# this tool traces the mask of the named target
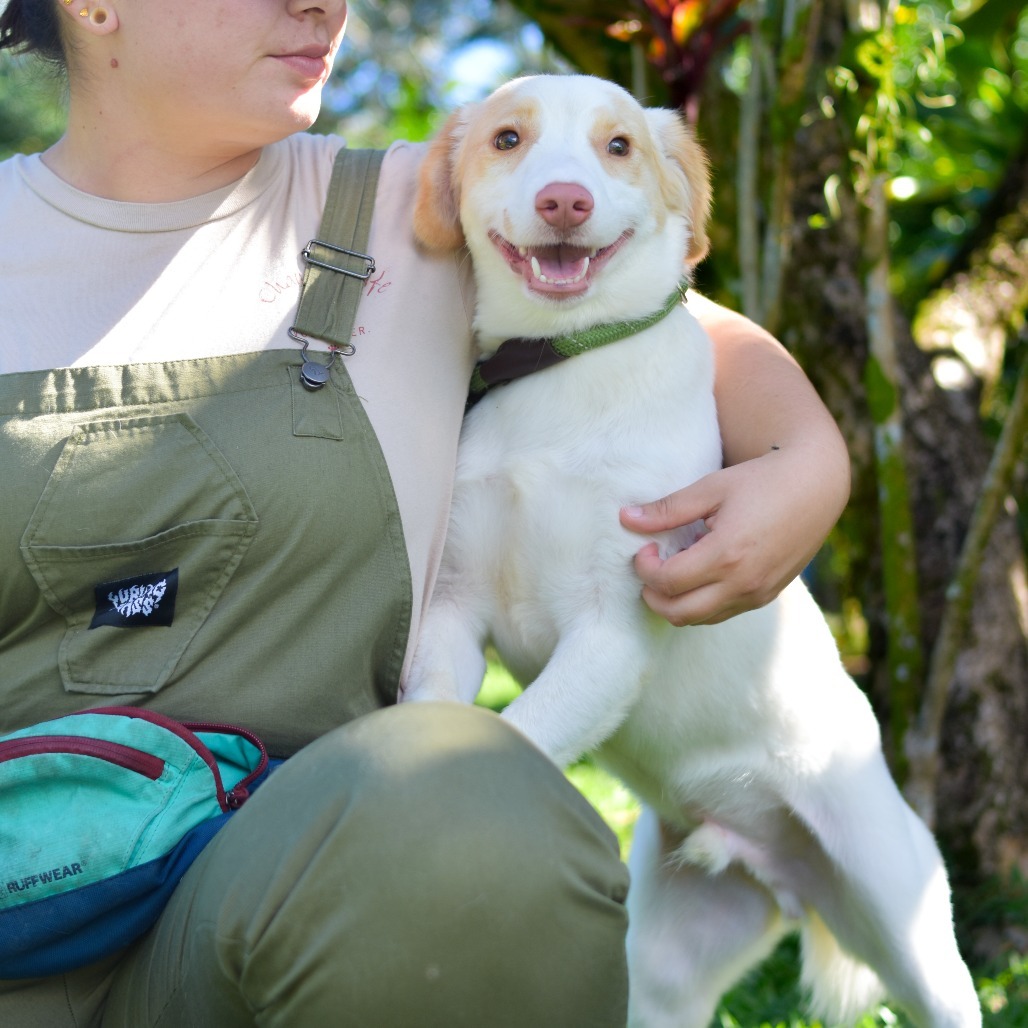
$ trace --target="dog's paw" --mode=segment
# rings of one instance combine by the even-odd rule
[[[801,921],[805,916],[805,908],[788,877],[777,863],[774,854],[765,850],[751,840],[713,821],[706,821],[691,833],[671,855],[671,860],[679,866],[690,865],[698,867],[712,875],[721,874],[732,863],[739,864],[771,893],[782,914],[790,921]]]
[[[693,831],[670,855],[671,862],[677,866],[692,865],[700,867],[710,874],[721,874],[738,855],[737,848],[733,843],[734,837],[728,830],[709,820]]]

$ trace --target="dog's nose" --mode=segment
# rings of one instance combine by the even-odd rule
[[[547,185],[537,193],[535,201],[536,210],[547,223],[557,228],[564,230],[581,225],[589,218],[594,206],[594,201],[590,192],[578,184],[554,182]]]

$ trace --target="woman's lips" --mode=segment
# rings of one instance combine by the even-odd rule
[[[328,51],[322,48],[317,48],[285,54],[276,55],[276,59],[287,65],[302,77],[309,80],[316,80],[321,78],[326,74],[328,66],[327,61]]]

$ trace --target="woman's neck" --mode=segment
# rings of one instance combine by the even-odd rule
[[[83,192],[118,201],[145,203],[169,202],[194,197],[223,187],[237,181],[253,168],[260,156],[261,148],[204,152],[194,147],[165,146],[137,138],[120,140],[100,131],[76,127],[69,122],[68,132],[41,157],[45,165],[63,180]]]

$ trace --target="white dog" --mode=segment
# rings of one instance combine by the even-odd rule
[[[850,1020],[887,992],[923,1027],[964,1028],[982,1023],[976,994],[955,942],[946,874],[934,841],[900,796],[883,760],[877,723],[864,696],[842,668],[833,637],[805,587],[797,580],[773,604],[712,627],[675,628],[646,610],[631,561],[642,542],[619,525],[619,507],[666,494],[721,466],[710,342],[677,293],[689,265],[703,256],[709,191],[705,157],[674,111],[643,108],[613,84],[583,76],[540,76],[515,81],[452,117],[426,159],[415,209],[415,232],[430,249],[470,248],[477,287],[476,329],[485,358],[516,336],[482,372],[486,380],[515,378],[521,364],[542,369],[489,391],[466,416],[445,558],[403,699],[473,699],[480,689],[488,640],[527,688],[503,714],[561,766],[591,750],[647,803],[631,853],[630,933],[631,1023],[650,1027],[707,1025],[723,992],[793,927],[802,930],[803,974],[816,1009],[831,1022]],[[659,540],[666,554],[690,543],[690,532]],[[551,350],[582,354],[545,366]]]

